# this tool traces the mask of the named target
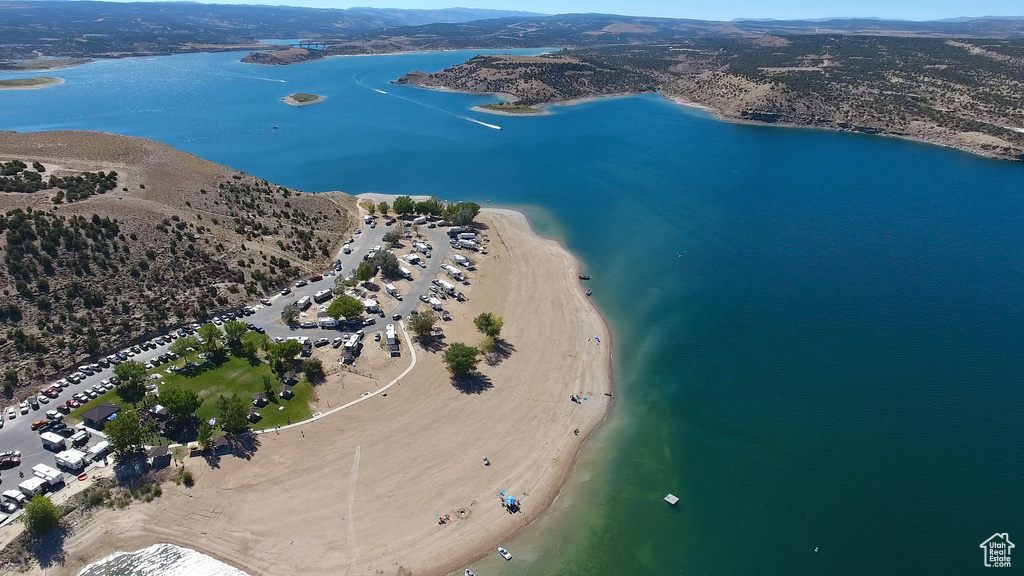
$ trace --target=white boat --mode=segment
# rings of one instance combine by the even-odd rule
[[[507,550],[502,547],[498,547],[497,552],[506,560],[510,560],[512,559],[512,555]]]
[[[466,570],[465,568],[465,576],[476,576],[476,574],[467,568]]]

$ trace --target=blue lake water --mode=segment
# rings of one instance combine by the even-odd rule
[[[537,229],[564,241],[585,262],[597,302],[614,328],[618,400],[610,420],[589,445],[567,491],[544,521],[507,544],[516,561],[482,560],[478,572],[513,574],[964,574],[984,571],[979,544],[997,531],[1024,539],[1024,384],[1024,167],[936,147],[871,136],[728,124],[652,96],[620,98],[563,108],[546,117],[512,118],[473,113],[470,108],[493,98],[435,92],[387,84],[408,70],[438,70],[471,57],[476,51],[331,59],[283,68],[238,64],[239,54],[195,55],[99,62],[54,73],[68,82],[38,91],[0,91],[0,129],[95,129],[151,138],[298,190],[426,194],[524,207]],[[299,109],[278,100],[299,90],[328,96],[324,103]],[[669,491],[682,499],[673,509],[660,500]],[[502,126],[499,132],[468,120],[464,116]]]

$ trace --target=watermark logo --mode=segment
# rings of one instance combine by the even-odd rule
[[[1009,539],[1007,533],[996,533],[979,545],[984,551],[984,566],[989,567],[1011,567],[1011,551],[1015,546]]]

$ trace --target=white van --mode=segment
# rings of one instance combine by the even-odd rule
[[[348,242],[343,245],[343,253],[346,254],[351,254],[351,246]]]

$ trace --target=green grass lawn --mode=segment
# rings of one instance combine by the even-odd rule
[[[311,415],[310,405],[314,394],[313,387],[303,378],[293,388],[294,396],[287,400],[277,398],[277,389],[283,384],[266,363],[253,364],[246,358],[236,357],[227,352],[220,364],[200,361],[200,367],[188,373],[166,373],[167,368],[172,365],[179,367],[185,365],[185,359],[179,359],[150,371],[151,375],[157,373],[163,377],[156,381],[159,390],[169,386],[177,386],[195,391],[203,403],[195,414],[204,421],[217,416],[217,398],[221,395],[240,395],[249,405],[253,394],[264,391],[263,376],[270,377],[275,394],[272,402],[260,409],[261,419],[252,426],[256,431],[308,419]],[[81,414],[103,402],[124,406],[114,389],[92,400],[70,413],[67,419],[76,422],[81,420]],[[196,356],[190,355],[189,360],[197,361]],[[72,392],[78,392],[73,385]]]

